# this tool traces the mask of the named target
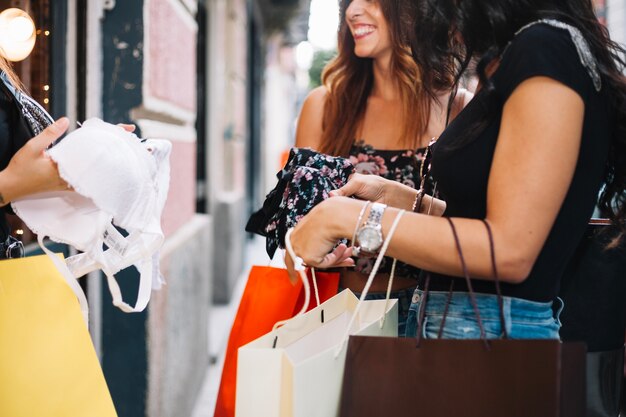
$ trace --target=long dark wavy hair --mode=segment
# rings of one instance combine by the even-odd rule
[[[605,92],[615,113],[616,126],[613,132],[604,178],[604,187],[599,200],[599,207],[603,215],[609,217],[620,230],[620,239],[626,232],[626,80],[621,72],[626,66],[625,57],[626,51],[618,44],[609,38],[608,30],[597,20],[591,0],[421,0],[416,18],[423,23],[415,28],[415,39],[429,35],[431,41],[418,50],[417,59],[422,70],[448,74],[458,81],[472,60],[477,60],[476,71],[484,89],[494,89],[485,72],[488,64],[501,55],[507,45],[522,26],[540,18],[553,18],[577,27],[584,35],[597,61]],[[484,128],[488,121],[480,120],[466,132],[462,142],[470,141]],[[449,65],[449,57],[453,57],[456,65]],[[447,33],[447,40],[442,36]]]
[[[322,82],[328,91],[323,114],[323,131],[320,151],[334,155],[347,155],[355,139],[366,109],[367,101],[371,93],[374,79],[371,58],[359,58],[354,53],[355,42],[346,23],[346,12],[351,0],[340,0],[340,25],[338,35],[338,55],[323,69]],[[431,107],[431,97],[424,94],[422,73],[412,56],[411,43],[415,21],[416,4],[414,0],[374,0],[379,2],[390,32],[390,39],[393,46],[390,70],[394,76],[400,91],[404,111],[402,137],[398,139],[408,147],[417,147],[416,139],[426,131]],[[428,86],[427,91],[434,90]]]

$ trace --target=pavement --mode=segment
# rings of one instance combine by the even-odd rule
[[[232,325],[245,285],[251,265],[269,265],[270,261],[265,251],[265,238],[256,235],[253,239],[247,241],[244,260],[245,265],[240,276],[237,281],[229,305],[212,305],[209,311],[208,338],[210,364],[206,371],[203,385],[197,398],[192,417],[213,417],[222,370],[225,350]]]

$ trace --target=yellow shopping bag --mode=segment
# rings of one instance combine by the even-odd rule
[[[15,417],[116,417],[116,412],[76,297],[47,255],[0,261],[0,416]]]

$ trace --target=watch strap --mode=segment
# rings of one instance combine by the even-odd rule
[[[366,223],[368,225],[380,225],[381,221],[382,221],[382,217],[387,206],[381,203],[372,203]]]

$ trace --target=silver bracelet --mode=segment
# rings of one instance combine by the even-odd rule
[[[355,245],[356,235],[366,210],[372,202],[368,201],[367,201],[365,205],[362,208],[359,214],[354,231],[352,236],[351,245],[353,246]]]

